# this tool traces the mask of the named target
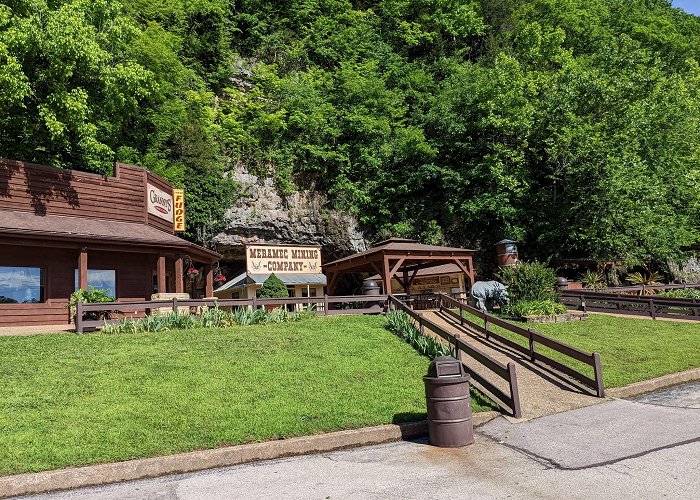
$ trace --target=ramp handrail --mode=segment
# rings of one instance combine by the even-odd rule
[[[595,352],[590,353],[544,335],[529,328],[524,328],[473,307],[443,294],[440,300],[440,310],[459,320],[462,325],[466,324],[471,328],[485,334],[487,339],[494,338],[500,342],[530,357],[531,362],[542,362],[571,377],[594,390],[598,397],[604,397],[604,385],[601,362],[599,353]],[[590,366],[594,369],[594,379],[541,353],[536,351],[537,343]],[[528,349],[523,346],[492,331],[489,325],[496,325],[508,331],[528,339]],[[484,320],[484,327],[464,317],[465,312]],[[459,311],[459,315],[451,309],[456,307]]]
[[[395,296],[389,295],[388,300],[389,308],[394,307],[404,312],[418,323],[419,330],[423,333],[426,328],[455,347],[456,358],[461,360],[460,353],[464,353],[496,375],[507,382],[509,386],[510,394],[507,394],[487,380],[481,373],[463,361],[465,368],[471,376],[473,380],[479,384],[481,389],[498,404],[518,419],[522,416],[515,366],[513,362],[503,364],[486,353],[462,341],[459,334],[452,333],[426,318],[412,309]]]

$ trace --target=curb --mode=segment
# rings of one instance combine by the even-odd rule
[[[640,395],[660,389],[676,385],[700,380],[700,367],[687,370],[682,372],[674,373],[620,387],[607,390],[607,396],[614,398],[627,398]]]
[[[366,446],[427,436],[427,420],[407,423],[383,425],[273,441],[191,452],[111,463],[0,477],[0,498],[57,491],[115,483],[238,465],[250,462],[276,459],[348,448]],[[498,411],[475,413],[472,420],[475,428],[501,415]]]

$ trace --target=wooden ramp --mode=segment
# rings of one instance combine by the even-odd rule
[[[461,325],[460,320],[446,312],[436,311],[423,311],[420,315],[451,333],[459,335],[460,340],[504,364],[513,362],[515,366],[522,418],[526,420],[595,404],[603,401],[592,390],[573,378],[555,369],[540,362],[533,362],[528,355],[492,338],[487,338],[485,334],[467,325]],[[503,391],[508,391],[508,383],[502,378],[484,373],[484,377],[487,381]],[[473,360],[463,355],[462,360],[468,368],[471,364],[475,371],[479,371]],[[475,382],[476,387],[481,389],[480,384]]]

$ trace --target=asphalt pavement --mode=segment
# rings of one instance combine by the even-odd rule
[[[475,444],[461,449],[441,449],[430,446],[424,441],[398,443],[250,464],[228,468],[31,497],[35,500],[84,499],[106,500],[275,499],[409,499],[413,498],[450,499],[579,499],[602,498],[606,499],[651,498],[698,499],[700,492],[700,384],[694,383],[644,396],[631,401],[616,400],[518,423],[499,418],[478,429]]]

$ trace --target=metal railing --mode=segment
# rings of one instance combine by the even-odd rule
[[[544,335],[529,328],[524,328],[446,296],[442,295],[440,310],[459,320],[461,324],[486,335],[487,340],[493,338],[513,349],[529,356],[531,362],[541,362],[573,378],[588,387],[594,390],[598,397],[604,397],[604,383],[600,355],[596,352],[589,353]],[[546,347],[566,356],[586,364],[592,367],[594,374],[593,378],[545,355],[536,350],[538,344]],[[528,339],[528,347],[523,346],[493,331],[492,324]],[[483,326],[465,317],[464,312],[480,318],[484,322]],[[457,309],[460,313],[455,313],[452,309]]]
[[[461,340],[460,335],[452,333],[424,317],[412,309],[399,298],[392,295],[389,299],[388,305],[404,312],[415,320],[422,334],[427,329],[454,346],[456,358],[461,360],[461,353],[467,355],[499,378],[503,379],[509,385],[509,394],[505,392],[487,380],[481,370],[476,370],[471,364],[463,363],[473,380],[478,383],[481,389],[498,404],[518,419],[522,416],[515,366],[513,362],[504,364],[485,353]]]
[[[111,323],[120,321],[125,318],[136,318],[156,312],[166,313],[186,310],[190,314],[197,315],[205,308],[218,307],[225,310],[243,307],[255,309],[281,307],[290,305],[308,307],[313,306],[316,310],[316,315],[325,316],[348,314],[375,314],[385,312],[387,305],[387,295],[359,296],[331,296],[325,295],[317,297],[296,297],[261,299],[257,298],[245,299],[178,299],[97,303],[78,303],[76,307],[75,324],[77,333],[83,333],[88,329],[94,329],[103,326],[106,322]],[[109,319],[92,319],[85,317],[91,314],[96,315],[108,315]]]

